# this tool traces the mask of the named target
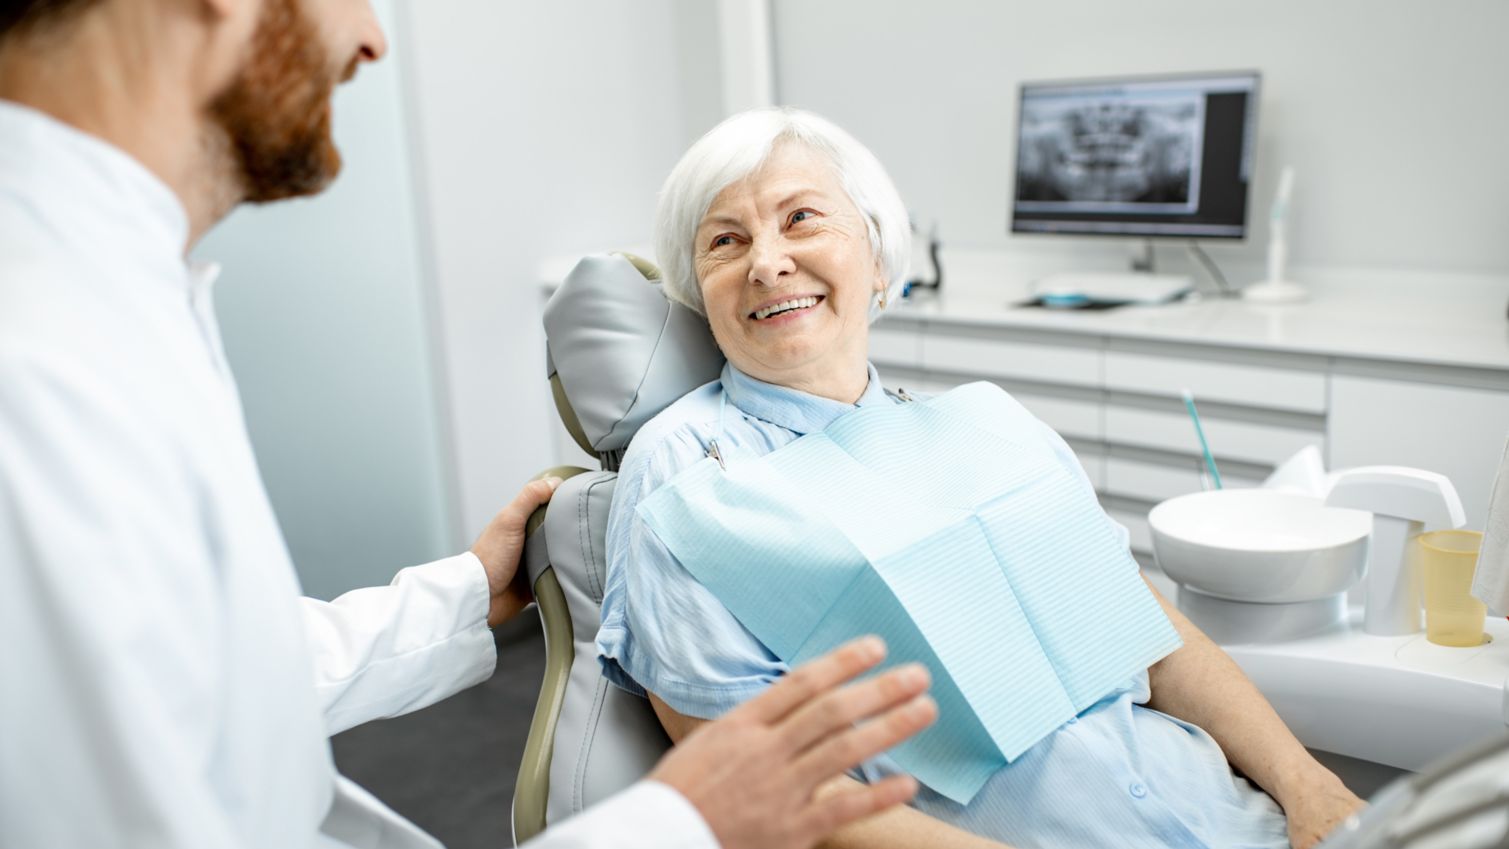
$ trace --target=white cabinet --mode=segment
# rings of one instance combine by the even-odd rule
[[[1242,419],[1240,411],[1218,414],[1201,411],[1202,425],[1212,453],[1217,459],[1230,459],[1274,467],[1308,445],[1323,446],[1325,434],[1319,427],[1314,429]],[[1200,449],[1194,426],[1182,403],[1173,402],[1163,411],[1110,404],[1105,411],[1106,440],[1121,444],[1199,455]]]
[[[916,325],[882,323],[871,327],[869,331],[869,357],[879,367],[885,365],[896,365],[915,368],[921,359],[920,343],[922,335]]]
[[[1336,468],[1380,464],[1411,466],[1439,472],[1452,480],[1462,499],[1470,528],[1482,530],[1494,477],[1509,434],[1509,391],[1461,387],[1337,373],[1331,377],[1331,405],[1328,419],[1329,467]]]
[[[1471,526],[1481,529],[1497,464],[1509,435],[1509,370],[1391,362],[1263,347],[1235,348],[1150,337],[988,326],[961,315],[948,319],[893,319],[873,331],[871,353],[889,383],[936,393],[968,380],[994,380],[1069,441],[1113,516],[1131,530],[1133,550],[1146,554],[1151,548],[1145,513],[1156,502],[1201,488],[1202,453],[1180,393],[1189,388],[1199,405],[1204,430],[1226,486],[1256,486],[1271,469],[1310,444],[1322,448],[1332,469],[1375,464],[1409,465],[1444,473],[1458,486]]]
[[[1071,337],[1068,341],[1046,344],[1006,335],[955,331],[944,333],[931,332],[923,334],[921,348],[921,365],[926,370],[1074,386],[1097,387],[1101,385],[1101,353],[1094,344],[1093,336],[1083,339]]]
[[[1124,498],[1131,498],[1154,503],[1181,495],[1201,491],[1203,487],[1202,475],[1204,471],[1203,463],[1195,458],[1188,458],[1184,463],[1154,462],[1117,457],[1110,457],[1105,460],[1103,490]],[[1261,483],[1260,479],[1222,471],[1223,485],[1230,488],[1254,487]]]
[[[1106,511],[1110,518],[1122,525],[1128,530],[1130,539],[1130,548],[1137,552],[1151,552],[1151,534],[1147,519],[1146,512],[1138,510],[1130,510],[1118,507],[1111,507]]]
[[[1061,397],[1019,389],[1012,392],[1013,397],[1037,417],[1067,439],[1093,440],[1098,441],[1103,438],[1102,413],[1101,406],[1096,402],[1082,399]]]
[[[1110,350],[1105,355],[1105,385],[1107,389],[1179,397],[1186,388],[1199,400],[1323,415],[1326,409],[1326,382],[1324,372],[1272,366],[1235,357],[1220,361],[1211,361],[1199,350],[1181,356]],[[1246,359],[1259,360],[1262,356],[1254,354]]]

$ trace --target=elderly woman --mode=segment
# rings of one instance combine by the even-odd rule
[[[607,534],[609,568],[598,649],[611,681],[647,696],[674,741],[764,689],[787,670],[671,553],[634,508],[707,452],[710,441],[756,455],[772,452],[858,408],[897,403],[867,361],[868,324],[898,297],[910,241],[906,210],[877,158],[848,134],[816,115],[792,110],[757,110],[733,116],[696,142],[673,171],[661,192],[656,241],[668,295],[705,315],[727,362],[720,380],[687,395],[640,430],[623,461]],[[1032,847],[1310,846],[1361,803],[1302,747],[1234,663],[1160,596],[1158,601],[1184,641],[1180,648],[1077,716],[990,777],[966,806],[923,789],[913,805],[852,826],[834,840],[840,846],[973,846],[999,841]],[[867,765],[862,778],[871,782],[898,768],[885,757]],[[1046,445],[1073,463],[1068,447],[1044,426]]]

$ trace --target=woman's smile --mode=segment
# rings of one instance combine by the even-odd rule
[[[768,301],[750,313],[748,317],[764,326],[779,326],[800,320],[818,306],[825,299],[820,295],[801,295]]]

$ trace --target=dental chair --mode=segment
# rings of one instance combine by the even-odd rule
[[[717,377],[725,360],[713,342],[704,318],[662,296],[657,268],[631,255],[597,255],[581,260],[546,307],[547,358],[552,394],[566,429],[584,450],[600,459],[599,471],[564,466],[541,473],[564,478],[550,503],[528,521],[524,562],[545,629],[547,666],[517,780],[512,815],[516,845],[625,788],[645,775],[670,745],[648,701],[613,687],[601,673],[594,648],[606,575],[605,531],[619,464],[637,429],[680,396]],[[1401,778],[1372,797],[1370,809],[1340,826],[1319,849],[1504,849],[1509,846],[1509,736],[1455,754],[1422,773]]]
[[[606,575],[605,530],[620,461],[638,428],[685,393],[718,377],[724,361],[702,316],[663,297],[659,271],[648,261],[626,254],[590,256],[580,261],[546,306],[547,363],[552,394],[566,429],[585,451],[600,458],[600,471],[567,466],[542,472],[564,479],[550,502],[530,517],[523,560],[543,623],[547,656],[546,670],[519,771],[513,803],[513,834],[516,845],[634,783],[649,771],[670,744],[648,701],[615,688],[601,673],[595,647]]]

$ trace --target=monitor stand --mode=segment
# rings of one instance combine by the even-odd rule
[[[1122,272],[1064,272],[1044,276],[1033,284],[1032,291],[1045,305],[1070,307],[1109,304],[1164,304],[1178,299],[1194,288],[1190,275],[1156,274],[1151,240],[1143,240],[1132,259],[1130,270]]]

